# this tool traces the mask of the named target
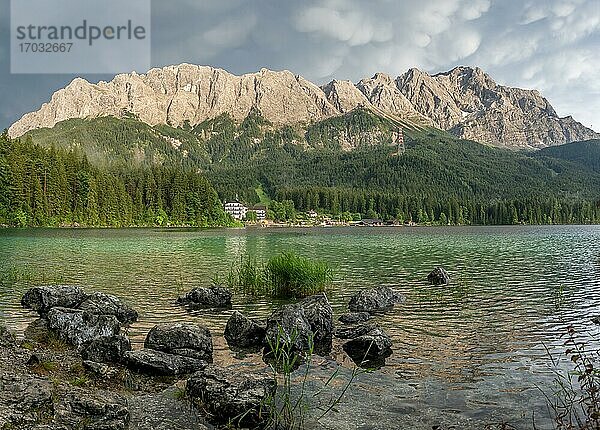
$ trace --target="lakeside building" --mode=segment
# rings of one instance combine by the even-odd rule
[[[266,219],[267,209],[268,208],[264,205],[256,205],[249,209],[248,208],[248,212],[252,212],[256,213],[256,215],[257,221],[262,221]]]
[[[233,218],[237,220],[241,220],[245,218],[248,211],[248,208],[238,200],[236,200],[224,203],[224,209],[226,213],[230,214]]]

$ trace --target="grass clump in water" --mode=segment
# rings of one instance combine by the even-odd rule
[[[258,262],[249,256],[241,257],[239,266],[233,266],[227,278],[229,286],[233,288],[237,287],[247,294],[256,295],[261,295],[278,298],[296,298],[305,297],[325,291],[333,282],[334,274],[333,270],[327,262],[314,260],[298,255],[292,252],[285,252],[272,257],[264,264]]]

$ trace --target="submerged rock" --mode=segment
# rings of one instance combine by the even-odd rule
[[[117,363],[121,362],[126,351],[132,350],[130,340],[125,335],[118,335],[116,336],[104,336],[93,339],[83,344],[81,350],[81,355],[84,360],[87,360],[104,363]]]
[[[436,267],[435,269],[428,274],[427,278],[428,282],[432,285],[448,285],[450,282],[450,276],[444,268],[440,267]]]
[[[340,328],[335,331],[335,336],[340,339],[353,339],[360,336],[364,335],[379,327],[374,324],[364,324],[360,325],[351,327]]]
[[[157,325],[151,329],[146,338],[144,345],[147,348],[206,361],[212,362],[213,345],[210,331],[206,328],[193,323],[167,323]]]
[[[74,308],[78,307],[87,297],[87,295],[80,286],[58,285],[50,285],[44,286],[34,287],[28,290],[23,296],[21,300],[21,304],[24,308],[28,308],[38,312],[41,315],[48,313],[53,307]]]
[[[240,311],[234,311],[228,321],[225,328],[224,335],[225,338],[230,347],[248,348],[255,347],[259,347],[264,344],[266,328],[255,321],[245,316]]]
[[[339,316],[338,320],[344,324],[355,324],[368,321],[372,316],[367,312],[352,312]]]
[[[360,366],[367,367],[373,366],[373,362],[377,363],[391,354],[392,339],[379,327],[375,327],[366,333],[358,335],[347,342],[342,346],[345,352],[349,355],[352,360]]]
[[[366,312],[371,313],[391,308],[397,303],[401,302],[404,300],[403,296],[395,291],[390,287],[378,287],[369,289],[362,290],[355,294],[351,299],[348,307],[351,312]]]
[[[313,335],[310,324],[306,317],[304,309],[300,304],[288,304],[280,307],[274,310],[267,320],[266,340],[269,350],[276,345],[285,346],[292,350],[301,351],[310,349],[310,340]]]
[[[129,324],[135,322],[138,318],[138,313],[132,308],[113,295],[97,292],[96,292],[89,295],[77,308],[92,314],[101,315],[113,315],[123,324]]]
[[[261,374],[241,373],[229,369],[225,369],[210,365],[205,369],[192,375],[188,380],[186,386],[186,392],[195,402],[201,402],[203,407],[211,414],[212,421],[219,423],[232,423],[237,426],[255,426],[268,418],[269,414],[267,399],[274,396],[276,388],[276,383],[271,374],[265,373]]]
[[[124,357],[128,367],[141,373],[144,373],[152,376],[189,374],[205,368],[208,364],[204,361],[189,357],[145,348],[146,349],[125,352]]]
[[[325,294],[324,293],[304,298],[299,304],[304,310],[305,315],[313,333],[314,341],[317,344],[323,344],[331,341],[333,333],[333,310]]]
[[[231,308],[232,304],[231,302],[232,294],[228,289],[220,286],[213,286],[209,287],[204,287],[194,288],[183,296],[178,298],[177,303],[188,306],[195,309],[212,308]]]
[[[48,323],[48,327],[58,335],[63,340],[75,346],[79,347],[84,343],[100,337],[112,337],[117,335],[120,330],[120,324],[114,315],[97,315],[91,314],[82,310],[58,307],[54,307],[47,313]]]
[[[91,429],[114,430],[124,430],[128,428],[130,418],[126,400],[118,394],[104,391],[95,392],[91,392],[79,389],[71,389],[67,393],[63,394],[55,405],[55,424],[64,426],[70,429]]]

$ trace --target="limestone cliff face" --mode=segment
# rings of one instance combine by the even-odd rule
[[[188,122],[193,125],[227,112],[236,120],[243,120],[253,108],[275,125],[314,122],[345,113],[359,106],[369,107],[396,117],[434,126],[462,137],[500,146],[537,148],[600,136],[569,117],[560,119],[550,104],[536,91],[505,87],[497,84],[479,68],[461,67],[433,76],[414,68],[395,79],[382,73],[356,83],[335,80],[322,87],[288,71],[271,71],[263,68],[260,72],[238,76],[213,67],[183,64],[153,69],[145,74],[120,74],[111,81],[94,84],[77,77],[65,88],[56,92],[38,111],[27,114],[9,128],[9,136],[17,137],[33,129],[48,127],[67,119],[132,114],[150,125],[167,124],[177,127]]]
[[[538,148],[566,143],[571,141],[598,138],[599,134],[575,121],[571,117],[559,118],[549,102],[535,90],[527,90],[499,85],[479,68],[458,67],[450,71],[432,76],[413,68],[396,80],[397,87],[406,97],[417,111],[431,119],[436,127],[447,130],[460,137],[500,146],[531,148]]]
[[[187,120],[193,125],[226,112],[241,121],[254,108],[275,124],[285,124],[299,122],[311,122],[339,114],[339,110],[332,106],[321,89],[307,80],[288,71],[276,72],[264,69],[257,73],[237,76],[220,69],[186,64],[150,70],[147,74],[119,74],[110,82],[90,83],[82,79],[75,79],[65,88],[56,92],[49,103],[45,103],[40,110],[25,115],[9,129],[10,136],[19,136],[32,129],[52,126],[65,119],[113,115],[118,116],[126,112],[136,115],[140,120],[151,125],[167,123],[174,126],[182,126]]]

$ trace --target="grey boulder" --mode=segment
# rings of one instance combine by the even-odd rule
[[[333,310],[325,294],[313,295],[302,300],[299,304],[304,310],[305,316],[310,325],[313,335],[314,343],[319,344],[326,343],[331,341],[334,327],[333,322]]]
[[[130,341],[125,335],[118,335],[116,336],[104,336],[93,339],[83,344],[80,352],[83,359],[103,363],[118,363],[122,361],[124,354],[132,349]]]
[[[366,334],[377,328],[378,326],[374,324],[365,324],[361,325],[349,327],[339,328],[335,331],[335,336],[340,339],[353,339]]]
[[[343,344],[344,351],[349,355],[352,360],[360,366],[370,366],[372,362],[378,362],[391,354],[392,339],[379,327],[375,327],[365,333],[362,333]]]
[[[119,321],[112,315],[97,315],[91,314],[82,310],[58,307],[54,307],[47,313],[48,325],[49,329],[53,331],[63,340],[79,348],[84,343],[100,337],[114,337],[119,333],[120,329]]]
[[[266,340],[268,349],[273,349],[276,345],[297,351],[304,351],[310,348],[313,335],[310,324],[307,318],[303,307],[298,304],[288,304],[275,309],[267,319]]]
[[[61,425],[71,429],[126,430],[128,427],[130,418],[126,400],[118,394],[104,391],[95,392],[93,393],[79,389],[73,389],[68,392],[63,394],[55,405],[55,416],[54,421],[55,425]]]
[[[124,353],[124,360],[129,368],[136,371],[153,376],[164,376],[190,374],[205,368],[208,364],[204,361],[193,358],[150,349],[144,349],[140,350],[128,351]]]
[[[202,287],[194,288],[183,296],[178,298],[177,302],[180,304],[185,305],[191,308],[196,309],[221,308],[231,308],[232,305],[231,300],[233,294],[226,288],[217,285],[209,287]]]
[[[350,312],[352,313],[347,313],[340,316],[338,320],[344,324],[355,324],[368,321],[372,317],[368,312]]]
[[[130,324],[134,322],[138,319],[138,313],[132,308],[113,295],[100,292],[96,292],[89,295],[77,308],[93,314],[100,315],[113,315],[123,324]]]
[[[264,343],[266,330],[264,326],[253,320],[247,317],[238,311],[234,311],[228,321],[225,328],[224,336],[229,346],[242,348],[261,347]]]
[[[447,271],[442,267],[437,267],[429,273],[427,277],[428,281],[431,285],[448,285],[450,282],[450,277]]]
[[[186,386],[186,392],[195,402],[201,402],[203,406],[211,415],[212,422],[221,423],[231,423],[237,426],[255,426],[269,418],[268,399],[275,395],[276,383],[272,376],[267,373],[259,374],[245,373],[239,373],[229,369],[225,369],[210,365],[205,369],[192,375],[188,380]]]
[[[29,289],[23,296],[21,300],[21,305],[25,308],[31,309],[37,312],[41,315],[48,313],[53,307],[76,308],[87,298],[87,295],[80,286],[60,285],[49,285],[47,286],[40,286]]]
[[[371,313],[388,309],[394,306],[395,304],[403,301],[403,296],[396,292],[390,287],[378,287],[374,288],[361,290],[352,297],[349,303],[349,310],[352,312],[366,312]]]
[[[147,348],[192,358],[211,362],[213,350],[212,339],[210,331],[206,328],[193,323],[167,323],[157,325],[151,329],[146,338],[144,345]]]

